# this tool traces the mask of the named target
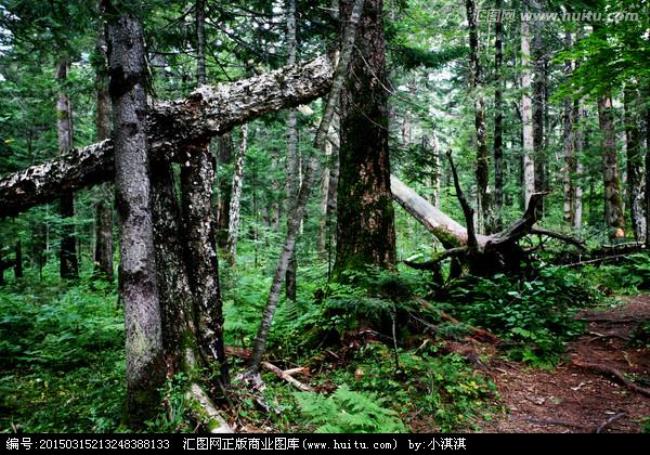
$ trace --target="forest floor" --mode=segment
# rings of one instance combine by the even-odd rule
[[[578,317],[589,322],[586,334],[567,345],[568,359],[551,371],[525,367],[520,363],[496,359],[491,367],[506,413],[493,421],[481,425],[484,432],[597,432],[639,432],[644,418],[650,415],[650,397],[625,387],[620,381],[603,372],[603,368],[617,371],[639,384],[650,381],[650,349],[630,347],[627,341],[636,327],[642,322],[650,319],[650,295],[640,295],[632,297],[623,297],[624,304],[606,311],[585,310]],[[599,365],[597,369],[578,366],[586,364]]]

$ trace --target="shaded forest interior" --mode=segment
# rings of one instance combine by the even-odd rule
[[[128,431],[185,432],[424,432],[447,431],[548,432],[650,432],[650,150],[650,5],[633,0],[589,0],[567,3],[544,0],[232,0],[3,0],[0,4],[0,376],[0,432],[95,432]]]

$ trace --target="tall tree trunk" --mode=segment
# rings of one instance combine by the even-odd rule
[[[237,243],[240,220],[241,196],[242,196],[244,172],[245,156],[247,151],[248,135],[248,125],[244,124],[241,128],[241,140],[235,162],[235,168],[233,173],[232,188],[229,215],[229,229],[228,244],[229,260],[231,265],[236,265],[236,257]]]
[[[156,260],[156,272],[161,310],[162,338],[166,366],[169,373],[179,371],[183,357],[182,348],[195,348],[187,343],[195,341],[196,331],[194,321],[195,305],[190,283],[184,245],[185,238],[182,233],[181,212],[178,202],[172,166],[165,162],[156,162],[151,165],[151,175],[155,254]]]
[[[574,100],[573,111],[574,120],[573,121],[575,145],[574,147],[575,165],[575,179],[573,185],[574,194],[573,197],[574,204],[572,225],[575,230],[580,231],[582,227],[583,207],[583,184],[582,180],[583,170],[582,156],[584,148],[585,134],[581,125],[581,120],[584,116],[583,114],[580,100]]]
[[[563,188],[564,192],[563,211],[563,219],[567,224],[572,225],[575,215],[575,190],[573,180],[576,168],[575,145],[575,131],[574,122],[575,118],[574,105],[573,101],[568,97],[564,100],[563,107],[563,135],[564,165],[562,171]],[[573,62],[567,59],[564,64],[564,70],[565,76],[571,75],[573,68]],[[571,31],[565,32],[565,47],[569,49],[572,45],[572,40]]]
[[[598,101],[599,126],[602,134],[603,166],[603,176],[605,196],[605,221],[611,239],[621,238],[625,236],[625,227],[622,198],[620,191],[620,185],[614,124],[614,118],[612,110],[611,94],[607,91]]]
[[[366,0],[360,21],[356,49],[359,54],[352,60],[350,70],[341,95],[340,118],[341,141],[340,148],[340,170],[337,207],[337,256],[334,268],[335,275],[347,270],[370,266],[393,268],[396,258],[394,216],[390,186],[390,163],[388,143],[388,95],[385,89],[387,82],[385,63],[385,47],[383,23],[383,0]],[[353,1],[342,0],[340,4],[342,17],[349,17]]]
[[[423,141],[427,140],[430,144],[428,147],[430,151],[432,162],[431,185],[432,193],[431,200],[434,207],[440,207],[441,186],[442,178],[442,163],[440,147],[435,132],[432,132],[430,139],[425,136],[423,137]]]
[[[521,108],[523,153],[522,158],[523,173],[522,177],[524,206],[527,209],[530,198],[535,191],[535,176],[533,130],[533,123],[532,104],[530,92],[531,91],[532,79],[530,66],[530,23],[522,18],[521,25],[521,62],[522,66],[521,83],[522,93]]]
[[[94,260],[94,275],[113,281],[113,212],[111,191],[108,184],[103,184],[99,190],[100,200],[95,203],[95,227],[96,225]],[[109,138],[111,126],[110,115],[110,99],[108,91],[108,80],[106,54],[106,46],[103,23],[96,44],[96,53],[98,57],[98,62],[95,66],[96,106],[95,124],[97,140],[101,141]]]
[[[320,254],[326,253],[327,245],[327,212],[331,174],[330,170],[332,166],[332,159],[333,147],[330,141],[328,141],[325,146],[325,155],[326,165],[321,180],[321,196],[320,209],[321,217],[319,221],[319,228],[317,240],[317,249]]]
[[[218,269],[218,260],[215,236],[215,222],[212,205],[212,191],[215,175],[216,163],[209,149],[209,140],[198,140],[182,149],[186,156],[181,169],[181,199],[183,224],[186,241],[186,253],[190,275],[190,283],[193,291],[196,308],[195,317],[200,355],[205,365],[216,365],[220,369],[217,384],[222,390],[229,384],[229,377],[223,335],[223,322],[222,305]],[[204,84],[206,80],[200,80],[206,76],[199,73],[198,85]],[[197,33],[197,42],[205,36]],[[204,49],[204,44],[197,44],[197,48]],[[197,23],[201,14],[197,9]],[[197,31],[203,28],[197,26]]]
[[[229,213],[232,187],[230,178],[223,175],[221,175],[218,182],[219,189],[216,206],[216,234],[219,247],[225,249],[227,246],[229,219]],[[222,169],[232,163],[233,157],[233,147],[232,134],[229,132],[218,137],[217,148],[217,163],[218,169]]]
[[[469,28],[469,34],[470,54],[469,58],[470,70],[470,89],[474,98],[475,131],[477,151],[476,166],[478,227],[479,231],[492,230],[493,224],[491,213],[491,204],[488,185],[489,181],[489,157],[487,143],[487,128],[485,120],[485,105],[483,96],[480,92],[482,83],[482,74],[480,60],[480,48],[478,34],[478,12],[476,8],[475,0],[466,0],[466,9]]]
[[[262,316],[262,320],[255,339],[254,348],[249,367],[249,375],[256,376],[259,372],[259,367],[266,345],[274,314],[277,308],[283,279],[286,275],[289,260],[294,253],[295,244],[311,190],[312,183],[318,170],[318,158],[310,157],[305,167],[296,202],[292,210],[287,216],[290,221],[284,245],[277,265],[266,306]],[[350,7],[349,20],[342,34],[340,58],[333,77],[332,86],[325,107],[325,111],[314,140],[314,148],[322,151],[324,147],[334,114],[334,106],[339,102],[346,77],[349,73],[358,25],[364,6],[364,0],[354,0],[354,4]],[[343,3],[340,12],[344,13]]]
[[[287,213],[291,213],[296,202],[298,194],[300,161],[298,149],[298,140],[297,113],[296,109],[291,109],[288,114],[287,129],[287,149],[286,168],[287,176],[286,180],[287,202]],[[287,11],[286,16],[287,31],[288,65],[295,65],[297,56],[296,15],[296,0],[286,0]],[[286,298],[295,302],[296,297],[297,277],[296,278],[297,266],[297,259],[294,250],[294,253],[289,260],[285,278],[286,282]],[[287,229],[291,221],[287,219]]]
[[[646,144],[645,167],[645,185],[646,189],[645,194],[646,224],[646,236],[645,240],[646,248],[650,248],[650,88],[646,87],[644,95],[644,108],[645,124]]]
[[[629,83],[625,85],[624,94],[624,116],[627,160],[627,193],[630,217],[635,239],[639,242],[644,242],[646,229],[646,220],[644,210],[644,182],[643,157],[641,151],[641,138],[639,128],[639,120],[638,109],[639,105],[638,94],[636,84]]]
[[[197,81],[199,85],[206,84],[207,82],[206,63],[205,44],[205,0],[196,0],[195,7],[196,30],[197,46],[196,50],[197,52]]]
[[[546,60],[543,36],[543,22],[537,20],[534,24],[534,30],[532,46],[533,70],[534,76],[533,85],[532,108],[533,132],[534,163],[535,183],[535,191],[540,192],[547,191],[546,174],[545,127],[545,108],[546,87],[547,83],[546,78]],[[541,11],[543,0],[530,0],[536,13]],[[544,201],[542,200],[539,205],[540,214],[544,212]]]
[[[15,244],[15,248],[14,250],[15,254],[14,265],[14,275],[16,280],[17,280],[23,277],[23,265],[22,246],[21,241],[17,240]]]
[[[6,283],[4,275],[5,268],[3,260],[3,248],[1,243],[0,246],[0,286],[4,285]]]
[[[115,182],[120,234],[120,269],[119,280],[120,296],[125,308],[127,396],[129,417],[133,425],[139,426],[148,418],[154,415],[159,404],[159,389],[165,378],[161,324],[161,314],[157,287],[149,173],[148,145],[144,119],[147,110],[145,89],[146,73],[145,53],[142,26],[133,15],[116,11],[111,5],[109,0],[104,0],[103,5],[108,21],[110,93],[113,105],[114,125],[113,141],[115,152]]]
[[[504,173],[503,150],[503,91],[504,85],[501,71],[503,64],[503,36],[504,32],[501,14],[498,14],[495,26],[495,63],[494,72],[495,76],[494,111],[494,210],[494,223],[497,230],[503,228],[502,211],[504,203]],[[502,0],[496,0],[495,5],[495,10],[501,10],[503,5]]]
[[[65,192],[60,199],[60,214],[63,219],[60,250],[60,277],[70,279],[78,278],[78,264],[76,242],[75,227],[71,220],[74,216],[74,192]],[[71,103],[65,85],[67,80],[68,62],[67,58],[61,58],[57,64],[56,73],[59,90],[56,108],[57,112],[57,131],[59,151],[62,155],[68,154],[73,148],[73,131]]]

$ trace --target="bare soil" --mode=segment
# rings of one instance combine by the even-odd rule
[[[650,417],[650,397],[631,390],[611,375],[599,369],[581,367],[577,365],[594,364],[619,371],[624,377],[647,390],[650,383],[650,349],[630,346],[629,339],[632,333],[641,322],[650,319],[650,295],[640,295],[633,297],[625,297],[623,305],[607,311],[584,311],[578,317],[589,321],[586,334],[568,345],[567,358],[552,371],[529,368],[519,363],[499,360],[492,364],[490,370],[496,382],[506,413],[495,420],[481,425],[483,432],[622,432],[640,432],[643,419]]]

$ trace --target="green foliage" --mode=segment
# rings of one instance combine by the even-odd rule
[[[319,433],[375,433],[380,432],[385,433],[404,432],[406,429],[396,412],[387,407],[385,401],[372,394],[353,391],[343,383],[330,397],[325,397],[321,394],[305,392],[295,394],[302,413],[309,418],[311,424],[317,427],[315,431]]]
[[[624,258],[617,264],[604,264],[598,267],[588,267],[584,269],[584,274],[590,277],[604,289],[615,291],[627,294],[633,294],[641,290],[650,288],[650,254],[643,252],[631,255]]]
[[[523,281],[514,280],[504,275],[497,275],[489,279],[474,277],[468,277],[455,284],[449,293],[447,309],[462,321],[488,329],[511,342],[510,355],[515,359],[538,365],[543,365],[557,361],[564,348],[564,342],[581,334],[584,325],[572,317],[581,308],[598,303],[603,296],[586,284],[582,275],[563,268],[547,267],[540,272],[539,276],[530,281]]]
[[[123,350],[124,342],[122,309],[116,306],[116,295],[114,289],[84,281],[75,286],[58,286],[44,287],[39,284],[5,287],[0,289],[0,383],[0,431],[10,431],[13,426],[28,432],[105,432],[119,430],[125,391],[124,386],[125,367]],[[54,267],[46,269],[44,281],[50,280],[57,272]]]
[[[162,411],[153,419],[145,422],[146,431],[157,432],[188,432],[193,430],[193,426],[189,423],[187,418],[189,409],[186,397],[186,392],[188,385],[188,379],[184,373],[178,373],[168,380],[160,390],[162,398]]]
[[[478,373],[462,358],[455,354],[441,354],[437,345],[430,346],[414,351],[400,350],[398,354],[399,369],[396,369],[393,351],[383,344],[371,343],[359,350],[352,365],[348,369],[348,373],[340,379],[354,384],[356,389],[389,397],[393,407],[410,420],[425,420],[427,427],[443,431],[456,431],[473,427],[473,421],[484,414],[491,412],[487,399],[496,395],[495,386],[490,380]]]

